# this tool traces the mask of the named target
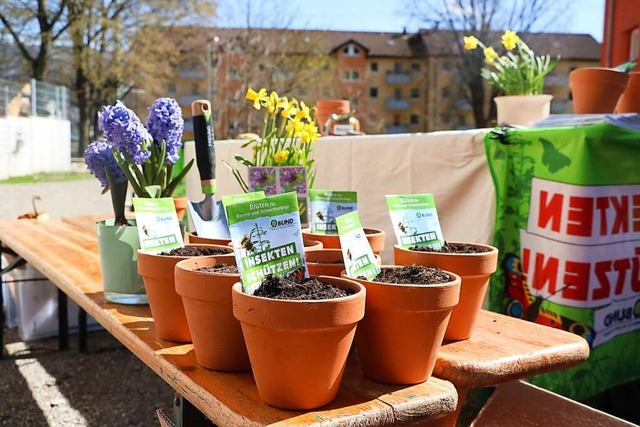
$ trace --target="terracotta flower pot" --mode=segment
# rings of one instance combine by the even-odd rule
[[[341,249],[320,249],[312,251],[305,251],[305,257],[307,266],[310,276],[317,276],[324,275],[328,276],[341,277],[341,273],[345,270],[345,266],[343,256]],[[381,258],[376,254],[376,259],[380,265],[381,263]]]
[[[625,89],[617,104],[615,111],[617,113],[640,113],[640,72],[633,72],[629,74],[629,78]]]
[[[315,105],[316,111],[315,118],[320,131],[324,136],[325,132],[324,128],[328,119],[331,114],[337,114],[339,115],[350,112],[350,103],[348,100],[330,99],[326,99],[324,100],[318,100]]]
[[[618,101],[626,86],[628,78],[628,74],[608,68],[602,68],[594,67],[592,68],[582,68],[574,70],[569,74],[569,82],[572,93],[574,110],[575,114],[606,113],[612,113],[614,110]]]
[[[320,234],[312,233],[307,227],[301,231],[304,238],[319,241],[323,244],[323,248],[330,249],[340,249],[341,247],[338,234]],[[365,233],[373,252],[377,255],[384,249],[385,234],[384,230],[372,228],[364,228]]]
[[[372,380],[384,383],[409,385],[424,382],[431,376],[452,310],[459,300],[461,278],[450,272],[451,281],[443,284],[425,285],[410,285],[383,283],[355,279],[367,289],[365,316],[359,324],[355,341],[364,375]],[[383,268],[398,268],[393,266]]]
[[[187,236],[188,243],[195,244],[204,244],[223,245],[227,245],[231,242],[231,238],[210,238],[202,237],[198,236],[196,232],[189,232]]]
[[[177,215],[179,221],[182,221],[184,217],[187,207],[188,199],[185,195],[185,197],[173,197],[173,199]]]
[[[323,249],[323,245],[322,242],[305,238],[303,238],[303,244],[305,252],[315,251],[316,250]],[[229,247],[233,247],[232,241],[227,244]]]
[[[498,250],[494,247],[488,245],[472,244],[470,245],[486,248],[488,252],[464,254],[415,251],[394,246],[394,257],[396,265],[408,265],[413,264],[438,268],[459,275],[461,279],[460,301],[453,310],[445,335],[445,340],[461,340],[469,338],[476,323],[487,289],[490,277],[497,269]],[[456,245],[455,241],[448,244]]]
[[[210,257],[200,257],[182,260],[175,265],[175,285],[176,291],[182,298],[187,321],[190,330],[197,362],[206,368],[222,371],[238,371],[250,369],[250,364],[240,325],[237,319],[233,316],[231,287],[240,280],[239,274],[229,274],[195,271],[199,268],[213,266],[220,261],[216,258]],[[235,258],[221,262],[235,265]]]
[[[175,290],[174,273],[175,266],[179,261],[189,258],[184,256],[168,256],[145,253],[138,249],[138,273],[142,276],[157,334],[160,339],[178,342],[192,342],[181,298]],[[198,245],[189,245],[190,246],[204,246],[214,249],[228,249],[227,247],[218,245]]]
[[[357,325],[364,315],[365,291],[363,286],[351,280],[333,277],[321,276],[319,280],[346,289],[351,289],[356,292],[348,297],[316,301],[292,301],[263,298],[243,293],[240,282],[233,286],[233,311],[236,318],[240,320],[260,398],[270,405],[284,409],[305,410],[322,406],[332,401],[336,396]]]

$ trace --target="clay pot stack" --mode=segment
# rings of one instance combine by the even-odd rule
[[[574,111],[577,114],[600,114],[613,113],[620,98],[626,87],[629,75],[623,72],[608,68],[594,67],[592,68],[582,68],[574,70],[569,74],[569,84],[572,92]]]
[[[321,133],[321,134],[325,135],[324,127],[331,114],[339,114],[337,115],[345,114],[350,112],[350,104],[348,100],[332,99],[326,99],[324,100],[318,100],[315,105],[316,109],[316,122]]]

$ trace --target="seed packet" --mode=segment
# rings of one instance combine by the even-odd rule
[[[386,198],[390,216],[399,246],[403,248],[408,248],[418,246],[426,246],[437,251],[443,246],[445,242],[438,217],[434,197],[430,192],[425,194],[399,195],[387,195]]]
[[[244,202],[237,203],[226,206],[229,221],[230,233],[237,265],[240,271],[244,293],[252,294],[258,288],[266,275],[271,274],[297,279],[309,277],[305,260],[299,212],[296,193],[291,192]]]
[[[358,210],[337,217],[336,220],[343,257],[345,264],[345,269],[349,277],[355,278],[363,276],[370,281],[380,273],[380,268],[375,260],[375,256],[367,239],[359,219]]]
[[[357,191],[330,191],[326,190],[310,189],[309,192],[310,199],[311,219],[310,227],[312,233],[319,234],[338,234],[336,223],[336,218],[346,213],[357,210]]]
[[[180,224],[178,220],[174,202],[172,198],[142,198],[134,197],[133,202],[141,249],[147,253],[159,253],[184,246]]]

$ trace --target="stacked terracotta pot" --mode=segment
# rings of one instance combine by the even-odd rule
[[[332,99],[327,99],[323,100],[318,100],[315,105],[316,109],[316,122],[321,133],[321,134],[326,135],[325,130],[325,125],[331,114],[339,114],[337,115],[345,114],[350,112],[350,104],[348,100]]]

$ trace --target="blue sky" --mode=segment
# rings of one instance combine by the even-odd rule
[[[280,16],[290,17],[293,21],[286,27],[295,28],[355,31],[385,31],[400,32],[405,26],[410,32],[425,26],[409,19],[406,12],[406,0],[320,0],[316,1],[304,0],[290,0],[286,2],[279,1],[277,7],[281,8]],[[582,0],[567,2],[560,18],[550,26],[540,30],[557,32],[584,33],[591,34],[597,41],[602,41],[605,0]],[[226,6],[227,1],[220,1],[219,13],[221,18],[218,24],[228,26],[242,26],[246,21],[246,14],[232,11],[233,6]],[[269,0],[247,0],[253,9],[253,17],[260,14],[256,11],[262,4],[269,3]],[[269,25],[260,25],[254,21],[253,26],[271,26]],[[235,4],[237,0],[230,0]]]

